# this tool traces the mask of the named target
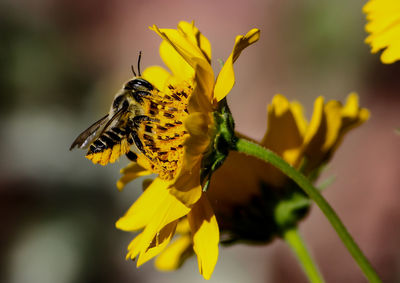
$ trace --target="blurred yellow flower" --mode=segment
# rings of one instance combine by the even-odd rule
[[[392,63],[400,59],[400,1],[396,0],[370,0],[363,8],[363,12],[366,14],[368,22],[365,28],[370,35],[366,38],[365,42],[371,45],[372,49],[371,52],[375,53],[384,48],[384,50],[381,56],[381,61],[386,64]]]
[[[216,215],[221,231],[231,234],[229,241],[235,240],[263,242],[269,241],[273,237],[279,235],[280,228],[276,222],[276,211],[278,203],[285,197],[286,191],[291,197],[294,190],[292,181],[285,175],[271,165],[253,157],[232,151],[220,169],[214,174],[209,192],[209,199]],[[315,180],[320,168],[329,161],[340,144],[348,131],[364,123],[369,117],[369,110],[359,107],[358,97],[354,92],[348,96],[345,106],[334,100],[325,102],[323,97],[318,97],[315,101],[313,114],[309,123],[305,118],[301,104],[297,102],[290,102],[283,96],[279,94],[274,97],[271,104],[267,108],[267,130],[261,142],[254,141],[278,154],[286,161],[307,176]],[[302,194],[301,190],[296,191]],[[301,213],[303,218],[305,213]]]
[[[256,158],[232,150],[223,165],[215,172],[207,194],[207,198],[213,209],[224,237],[224,241],[228,243],[236,241],[263,243],[270,241],[274,237],[279,236],[282,228],[277,221],[277,211],[282,200],[287,197],[286,193],[290,184],[290,179],[270,165]],[[268,116],[267,131],[260,144],[274,151],[291,164],[297,168],[301,167],[309,174],[328,161],[341,142],[344,136],[349,130],[362,124],[369,118],[369,110],[359,107],[357,94],[353,93],[348,96],[345,106],[334,100],[325,103],[323,97],[318,97],[315,102],[313,115],[309,124],[305,119],[301,105],[297,102],[289,102],[283,95],[276,95],[268,107]],[[183,263],[186,258],[193,254],[193,241],[188,220],[185,216],[178,224],[176,231],[179,236],[165,249],[160,253],[155,262],[157,268],[167,271],[176,269]],[[304,216],[310,203],[306,202],[306,206],[294,207],[299,210],[297,222]],[[289,188],[289,197],[292,197],[293,188]],[[308,162],[304,164],[305,158]]]
[[[242,50],[259,39],[259,29],[252,29],[244,36],[237,36],[233,50],[221,70],[216,80],[211,65],[211,46],[207,38],[202,35],[193,23],[180,22],[177,29],[160,29],[155,26],[151,27],[163,40],[160,46],[160,54],[171,73],[160,67],[154,66],[146,69],[142,77],[152,83],[160,92],[160,97],[154,99],[148,110],[148,114],[152,121],[143,122],[139,134],[143,144],[145,154],[140,154],[136,161],[121,171],[123,175],[117,185],[120,190],[130,181],[140,176],[156,173],[158,177],[150,184],[139,198],[116,224],[117,228],[127,231],[143,230],[129,245],[127,258],[134,259],[138,256],[137,267],[157,255],[166,247],[176,231],[178,222],[185,216],[191,232],[186,239],[172,245],[177,250],[184,251],[188,243],[197,255],[200,272],[206,279],[210,278],[218,258],[219,228],[214,213],[200,182],[201,163],[203,155],[207,150],[214,133],[214,125],[213,112],[218,108],[218,103],[229,93],[235,82],[233,67]],[[173,260],[167,256],[167,261]]]

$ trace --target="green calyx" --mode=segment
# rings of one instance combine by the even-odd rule
[[[217,110],[213,112],[214,124],[214,135],[207,150],[202,159],[200,180],[204,191],[207,191],[209,186],[212,174],[223,164],[231,149],[235,148],[237,139],[234,133],[234,120],[227,103],[226,98],[223,98],[218,104]]]

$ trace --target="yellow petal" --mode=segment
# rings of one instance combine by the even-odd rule
[[[196,27],[192,24],[181,22],[178,30],[170,29],[159,29],[154,25],[151,29],[161,36],[163,42],[160,47],[160,54],[166,64],[172,71],[175,76],[184,80],[192,79],[196,74],[197,85],[201,88],[201,92],[197,91],[197,93],[201,93],[205,97],[209,98],[208,101],[211,101],[211,97],[214,84],[214,74],[210,64],[211,52],[211,48],[207,39],[203,37]],[[191,96],[199,96],[194,94]]]
[[[166,248],[175,232],[176,224],[177,226],[177,221],[173,221],[164,227],[156,234],[147,250],[141,252],[138,258],[137,265],[137,267],[141,266],[144,263],[156,256]]]
[[[193,41],[193,37],[197,37],[199,35],[190,33],[186,34],[185,32],[189,31],[187,28],[175,30],[176,29],[160,29],[155,25],[149,29],[151,29],[157,33],[161,38],[172,46],[182,57],[194,70],[197,63],[194,59],[202,60],[209,65],[209,69],[212,71],[211,67],[209,63],[208,59],[200,48],[199,43]],[[162,60],[171,60],[166,57]],[[192,32],[195,32],[195,29],[192,29]]]
[[[212,69],[210,65],[204,61],[194,59],[194,62],[196,62],[195,68],[196,72],[194,80],[194,89],[192,94],[190,98],[188,108],[189,112],[212,112],[212,100],[214,85],[214,74]]]
[[[120,170],[120,173],[124,175],[119,179],[117,183],[117,187],[120,191],[124,188],[126,184],[135,179],[139,177],[149,175],[153,173],[145,169],[136,163],[130,163],[128,166]]]
[[[332,147],[331,151],[334,152],[338,147],[342,141],[345,134],[352,129],[359,126],[365,122],[369,119],[370,114],[368,110],[364,108],[360,108],[358,102],[358,95],[355,93],[351,93],[348,97],[345,105],[342,109],[342,120],[340,132],[339,136],[335,143]]]
[[[307,125],[308,123],[303,113],[303,109],[302,105],[298,102],[297,101],[293,101],[292,103],[291,101],[290,109],[296,122],[297,127],[297,131],[298,129],[300,135],[304,137],[304,136],[306,132]]]
[[[169,194],[167,190],[169,183],[157,177],[151,184],[134,203],[125,214],[124,216],[119,219],[116,223],[116,227],[121,230],[128,231],[134,231],[142,228],[146,226],[153,218],[158,208]]]
[[[323,116],[324,98],[321,96],[315,100],[314,105],[314,109],[312,117],[305,134],[304,141],[304,146],[308,145],[310,143],[311,139],[313,139],[319,129],[322,122]]]
[[[194,77],[195,72],[193,67],[189,65],[186,61],[176,50],[169,42],[163,41],[160,45],[160,55],[163,60],[165,64],[171,71],[175,77],[181,80],[186,80]]]
[[[198,260],[199,270],[205,279],[210,279],[218,258],[219,230],[215,215],[209,203],[205,194],[203,194],[201,198],[193,207],[188,217],[193,237],[193,249],[197,256]]]
[[[209,133],[208,135],[210,123],[211,125],[209,114],[201,113],[197,112],[190,115],[185,121],[185,125],[190,134],[189,138],[185,141],[185,150],[183,162],[181,167],[174,182],[170,187],[170,193],[172,194],[188,207],[190,207],[197,202],[201,195],[202,191],[200,183],[200,166],[202,155],[206,150],[210,141]]]
[[[387,48],[383,53],[381,59],[386,59],[386,61],[381,61],[384,63],[388,62],[390,63],[396,60],[400,55],[399,53],[397,53],[399,45],[400,27],[400,15],[397,20],[398,21],[395,25],[381,33],[372,35],[370,39],[371,46],[373,47],[372,50],[374,52],[380,49]]]
[[[200,184],[200,166],[196,164],[193,168],[187,169],[188,168],[183,169],[173,185],[171,185],[169,189],[171,194],[173,195],[182,203],[187,207],[191,207],[195,203],[197,202],[200,197],[202,193],[202,188]]]
[[[157,235],[164,229],[168,232],[170,228],[165,228],[169,224],[188,214],[190,210],[172,195],[168,191],[167,194],[158,195],[157,198],[161,199],[160,205],[151,204],[156,207],[152,209],[154,212],[150,220],[145,227],[139,239],[130,251],[130,255],[134,257],[139,254],[143,254],[143,258],[140,263],[144,263],[144,260],[148,259],[160,252],[165,245],[159,248],[155,247],[158,246],[153,244],[153,240],[157,239]],[[147,256],[146,253],[149,248],[157,248],[153,251],[151,251]],[[173,232],[168,237],[164,237],[164,239],[169,239]],[[158,202],[155,198],[153,202]],[[144,193],[150,189],[149,187]]]
[[[208,113],[197,112],[189,115],[189,117],[185,121],[185,126],[188,131],[190,135],[188,139],[186,140],[185,145],[186,153],[194,156],[198,156],[205,152],[210,142],[209,129],[212,125],[212,119]],[[191,159],[190,162],[194,162]]]
[[[368,110],[364,108],[360,108],[359,106],[358,97],[357,93],[353,93],[348,94],[350,95],[347,98],[346,103],[342,110],[342,113],[343,123],[342,127],[346,128],[352,124],[356,126],[363,123],[369,119],[370,114]],[[354,123],[355,120],[357,120],[357,123]]]
[[[190,232],[190,228],[189,223],[187,217],[183,217],[178,223],[176,229],[176,233],[181,234],[189,234]]]
[[[188,234],[179,237],[178,239],[173,242],[159,255],[155,261],[155,265],[157,269],[164,271],[170,271],[175,270],[181,266],[187,257],[188,257],[193,253],[191,236]]]
[[[367,20],[369,20],[365,27],[365,30],[370,33],[380,33],[391,27],[396,22],[397,16],[395,13],[390,13],[390,11],[378,11],[377,9],[377,5],[371,5],[373,1],[369,1],[363,8],[363,12],[367,14]]]
[[[330,136],[333,137],[334,133],[328,129],[327,120],[326,111],[325,113],[326,108],[324,104],[324,97],[318,97],[315,101],[313,114],[305,135],[303,144],[302,149],[302,157],[305,157],[307,167],[303,166],[303,173],[307,174],[320,166],[325,157],[327,153],[326,149],[323,149],[323,146],[326,141],[327,135],[328,130],[330,131]],[[340,112],[336,119],[333,115],[329,116],[340,122],[341,118]]]
[[[286,161],[295,166],[299,156],[303,141],[303,136],[305,132],[306,122],[300,103],[294,102],[290,103],[283,95],[278,94],[274,96],[271,104],[267,108],[268,115],[267,120],[267,131],[260,144],[283,157]]]
[[[397,41],[393,39],[393,40],[390,46],[382,53],[381,58],[382,63],[386,64],[390,64],[396,62],[394,61],[400,60],[400,43],[398,39]],[[400,35],[400,31],[398,34]]]
[[[346,103],[342,110],[342,116],[350,119],[354,119],[358,117],[357,116],[359,111],[359,102],[358,95],[354,92],[349,94],[346,100]]]
[[[367,120],[369,116],[368,110],[359,108],[358,103],[358,96],[354,93],[351,93],[348,98],[345,107],[339,101],[330,101],[323,106],[323,98],[318,98],[315,104],[313,116],[309,125],[304,142],[304,154],[307,159],[307,168],[304,168],[305,172],[309,172],[318,167],[323,163],[329,160],[341,142],[345,134],[351,129],[361,124]]]
[[[231,54],[226,61],[217,78],[214,90],[214,100],[218,101],[222,100],[231,90],[235,82],[235,77],[234,73],[233,64],[237,59],[243,50],[250,45],[254,43],[259,39],[260,33],[260,29],[252,29],[244,36],[237,36],[235,42],[233,50]]]
[[[129,259],[130,259],[134,260],[136,257],[139,251],[135,251],[134,247],[137,247],[139,242],[141,241],[141,238],[143,233],[140,233],[132,240],[128,246],[128,252],[126,256],[127,261]]]
[[[198,46],[209,63],[211,62],[211,45],[207,38],[202,34],[194,24],[194,22],[189,23],[184,21],[181,21],[178,25],[178,29],[182,31],[182,32],[192,44]]]
[[[143,71],[142,77],[146,80],[150,82],[152,84],[158,89],[162,91],[163,91],[166,86],[166,83],[171,75],[170,73],[163,68],[159,66],[150,66]]]
[[[364,41],[372,46],[371,52],[375,53],[382,49],[386,49],[382,52],[381,61],[386,64],[392,63],[400,59],[400,2],[395,0],[370,0],[363,8],[363,12],[366,13],[368,22],[365,28],[370,35]]]
[[[327,103],[324,108],[325,124],[325,129],[323,129],[324,142],[321,148],[322,151],[326,152],[330,150],[337,140],[339,136],[340,131],[342,124],[342,106],[340,102],[332,100]]]

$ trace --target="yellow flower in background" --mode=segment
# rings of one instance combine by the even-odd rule
[[[214,211],[225,242],[229,243],[237,241],[264,243],[279,235],[280,229],[276,219],[276,212],[290,184],[290,179],[270,165],[256,158],[232,150],[223,165],[215,172],[207,194],[207,198]],[[298,169],[301,165],[308,173],[314,171],[330,159],[348,131],[364,123],[370,117],[367,109],[359,107],[357,94],[353,93],[348,96],[345,106],[335,100],[324,102],[324,97],[318,97],[315,102],[313,115],[310,122],[306,121],[301,104],[297,102],[289,102],[283,95],[276,95],[267,109],[268,115],[267,131],[260,144],[272,150]],[[185,217],[177,224],[176,233],[176,239],[160,253],[155,262],[157,268],[166,271],[173,270],[181,266],[186,259],[193,254],[193,240],[190,233],[189,220]],[[297,221],[304,217],[306,211],[302,211]],[[303,162],[306,158],[308,162],[304,166]],[[308,209],[309,201],[304,205]],[[303,210],[304,206],[295,209]]]
[[[283,159],[296,168],[301,170],[306,176],[314,170],[318,169],[320,166],[329,161],[333,154],[340,144],[344,136],[349,130],[362,124],[369,118],[369,110],[359,107],[357,94],[350,93],[344,106],[340,101],[332,100],[325,103],[324,98],[321,96],[316,99],[314,103],[314,112],[309,123],[303,114],[302,106],[297,102],[290,102],[283,96],[278,94],[273,99],[272,104],[268,106],[268,118],[267,131],[260,144],[280,155]],[[275,184],[281,185],[280,179],[286,179],[285,175],[274,169],[275,173],[281,177],[275,179]]]
[[[328,161],[341,143],[345,134],[350,130],[366,122],[369,118],[370,114],[367,109],[359,107],[358,98],[357,94],[352,93],[348,96],[345,106],[338,101],[332,100],[325,103],[322,97],[317,98],[314,105],[314,112],[303,138],[303,143],[301,149],[301,153],[306,162],[303,171],[306,175]]]
[[[159,176],[150,184],[139,198],[116,224],[117,228],[127,231],[135,231],[142,230],[129,245],[127,258],[137,259],[137,267],[149,260],[164,250],[177,230],[177,224],[186,218],[190,232],[185,241],[181,240],[181,244],[172,243],[173,247],[179,246],[182,251],[187,249],[187,242],[197,255],[200,272],[206,279],[210,278],[218,258],[219,228],[213,211],[206,193],[202,192],[200,177],[202,157],[207,150],[214,135],[214,125],[213,112],[218,108],[218,104],[231,90],[235,81],[233,64],[238,58],[242,50],[259,39],[259,29],[253,29],[243,36],[237,36],[233,50],[221,70],[216,80],[211,65],[211,46],[207,38],[202,35],[193,23],[180,22],[177,29],[160,29],[155,26],[151,27],[163,40],[160,46],[160,56],[171,72],[157,66],[147,68],[143,73],[143,77],[155,86],[160,92],[160,97],[154,100],[147,113],[152,120],[142,123],[140,133],[146,154],[140,154],[137,160],[121,171],[123,176],[117,185],[120,190],[130,181],[138,177],[155,173]]]
[[[368,22],[365,28],[370,35],[366,38],[365,42],[372,46],[371,52],[375,53],[384,48],[384,50],[381,56],[381,61],[386,64],[392,63],[400,59],[400,1],[394,0],[370,0],[363,8],[363,12],[366,14]]]
[[[289,178],[271,165],[253,157],[232,150],[224,163],[214,174],[208,193],[209,199],[215,213],[222,232],[229,235],[224,239],[229,242],[234,241],[246,241],[265,242],[278,235],[280,231],[276,221],[276,212],[285,192],[291,194],[294,189]],[[325,102],[323,97],[318,97],[314,104],[314,111],[309,123],[305,118],[301,104],[297,102],[289,102],[283,95],[276,95],[267,109],[267,132],[259,144],[275,152],[297,169],[303,171],[306,176],[311,174],[329,161],[347,133],[352,129],[364,123],[369,117],[369,110],[359,107],[357,94],[353,93],[348,96],[345,106],[334,100]],[[306,215],[303,210],[299,219]]]

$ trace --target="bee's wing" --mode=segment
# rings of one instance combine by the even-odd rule
[[[77,146],[79,148],[84,148],[88,147],[93,140],[99,135],[99,129],[103,127],[104,123],[105,125],[110,114],[107,114],[99,120],[97,121],[93,124],[87,129],[80,134],[78,136],[71,145],[70,150]]]
[[[108,121],[102,129],[98,136],[99,136],[106,131],[115,119],[120,118],[123,114],[127,113],[127,111],[128,107],[123,107],[115,113]]]
[[[130,133],[128,117],[123,115],[129,115],[128,107],[124,107],[117,111],[107,122],[102,128],[98,130],[95,139],[91,140],[89,149],[86,155],[86,157],[94,163],[104,165],[115,162],[120,156],[129,152],[132,141],[128,141],[128,137]]]
[[[109,114],[108,114],[96,122],[78,136],[72,144],[70,148],[71,151],[75,146],[77,146],[82,149],[86,148],[97,138],[103,133],[107,130],[114,120],[118,118],[122,115],[127,112],[128,107],[124,107],[119,110],[108,120]]]

